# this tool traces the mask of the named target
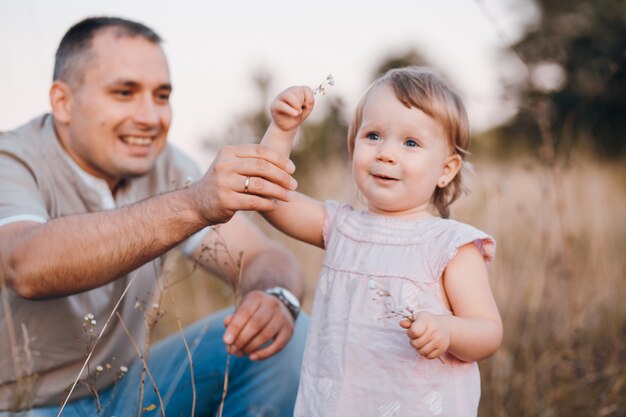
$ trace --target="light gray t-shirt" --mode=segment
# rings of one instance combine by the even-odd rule
[[[60,404],[79,371],[93,342],[132,278],[133,282],[118,309],[135,340],[142,346],[145,339],[144,309],[150,309],[161,267],[161,258],[157,258],[118,280],[96,289],[75,295],[44,301],[31,301],[20,298],[11,289],[6,289],[0,298],[0,411],[13,408],[20,395],[33,395],[31,406]],[[56,137],[51,115],[44,115],[33,120],[14,131],[0,133],[0,227],[9,223],[26,220],[42,223],[62,216],[106,210],[130,204],[166,192],[181,188],[201,177],[197,165],[168,143],[153,169],[144,176],[127,180],[113,198],[105,182],[82,171],[66,153]],[[97,345],[88,368],[80,378],[89,378],[99,390],[112,383],[119,375],[120,367],[129,365],[137,356],[128,337],[118,320],[114,316]],[[23,381],[33,384],[20,392],[16,383],[16,368],[23,376],[34,375]],[[78,384],[74,398],[90,394],[83,385]],[[96,372],[97,365],[102,366],[102,371]]]

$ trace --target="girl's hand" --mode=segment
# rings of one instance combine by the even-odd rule
[[[410,340],[410,344],[418,351],[418,353],[428,359],[434,359],[439,357],[448,350],[450,343],[450,332],[443,317],[425,312],[420,312],[415,315],[414,322],[407,319],[401,321],[400,325],[407,330],[407,334]]]
[[[287,89],[282,92],[275,98],[270,107],[273,123],[280,129],[284,131],[291,131],[299,127],[302,122],[306,119],[313,109],[314,105],[314,94],[310,87],[303,86],[295,86]]]

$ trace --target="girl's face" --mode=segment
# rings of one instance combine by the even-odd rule
[[[444,131],[438,122],[417,108],[408,108],[398,100],[391,85],[383,84],[372,91],[363,108],[362,121],[356,136],[353,158],[353,174],[358,187],[367,200],[368,208],[371,212],[384,215],[417,218],[433,216],[429,211],[430,201],[436,186],[443,181],[448,184],[461,167],[461,158],[455,154],[451,154]]]

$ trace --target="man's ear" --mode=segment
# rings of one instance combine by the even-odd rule
[[[463,161],[460,155],[455,153],[449,156],[444,163],[443,169],[437,185],[441,188],[443,188],[449,184],[454,178],[462,167]]]
[[[73,104],[73,98],[72,91],[68,84],[59,80],[55,80],[50,89],[49,94],[50,104],[55,121],[64,124],[68,124],[71,119],[71,108]]]

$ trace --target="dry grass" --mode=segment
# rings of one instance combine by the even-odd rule
[[[493,288],[505,324],[505,338],[501,348],[494,357],[481,363],[482,387],[481,416],[626,416],[626,303],[620,302],[626,299],[626,220],[624,214],[626,203],[626,169],[618,165],[608,165],[583,159],[570,161],[569,166],[545,167],[534,161],[501,163],[479,161],[470,185],[472,192],[454,205],[456,217],[492,234],[498,240],[498,252],[491,273]],[[184,281],[171,289],[187,310],[179,312],[184,324],[226,305],[232,300],[229,287],[197,271],[191,279]],[[349,170],[341,161],[326,164],[323,176],[309,180],[307,188],[318,198],[331,198],[342,201],[357,201]],[[264,229],[284,242],[305,264],[308,293],[304,308],[309,310],[323,252],[282,236],[262,225]],[[173,330],[176,326],[165,317],[159,324],[160,335]],[[190,267],[179,259],[171,259],[172,265],[184,269]]]

